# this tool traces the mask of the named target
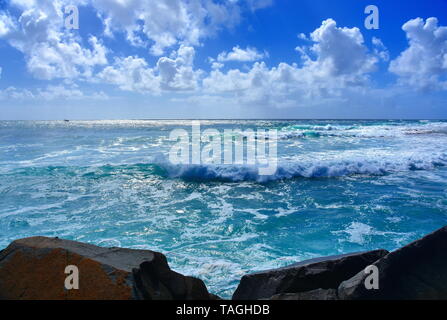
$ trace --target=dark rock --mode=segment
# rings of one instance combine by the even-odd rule
[[[223,300],[222,298],[214,294],[210,293],[209,295],[209,299],[212,300]]]
[[[365,286],[365,280],[368,276],[363,270],[353,277],[341,283],[338,289],[338,294],[341,299],[377,299],[390,300],[403,299],[407,300],[420,299],[447,299],[447,227],[444,227],[414,242],[387,255],[373,264],[378,268],[379,274],[379,290],[367,290]]]
[[[311,291],[317,289],[336,289],[342,281],[348,279],[366,267],[387,254],[387,250],[377,250],[373,251],[333,256],[308,260],[286,267],[247,275],[243,276],[240,283],[233,296],[233,300],[248,300],[268,298],[281,293],[297,293]]]
[[[142,299],[159,300],[209,300],[210,298],[209,294],[204,284],[201,280],[191,277],[186,277],[169,269],[165,256],[161,259],[155,259],[151,261],[146,261],[141,264],[140,267],[133,270],[135,282],[136,296]]]
[[[48,300],[61,299],[99,299],[104,300],[153,299],[198,299],[209,300],[210,296],[203,282],[198,279],[184,276],[171,270],[164,255],[160,253],[147,250],[138,250],[118,248],[105,248],[83,243],[55,238],[35,237],[14,241],[4,250],[0,252],[0,299]],[[64,272],[67,265],[76,265],[79,270],[79,290],[66,290],[64,283],[67,276]]]
[[[317,289],[311,291],[296,293],[285,293],[279,294],[272,296],[269,300],[338,300],[337,295],[337,289]]]

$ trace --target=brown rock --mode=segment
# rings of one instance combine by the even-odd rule
[[[0,299],[48,300],[63,299],[89,299],[112,300],[145,299],[209,299],[209,294],[203,282],[198,279],[184,276],[171,270],[164,255],[160,253],[147,250],[138,250],[118,248],[105,248],[83,243],[55,238],[33,237],[14,241],[4,250],[0,252]],[[64,272],[67,265],[76,265],[79,270],[79,290],[66,290],[64,283],[67,276]]]

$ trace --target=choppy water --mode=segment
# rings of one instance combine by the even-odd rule
[[[102,245],[152,249],[166,254],[173,269],[182,273],[198,276],[205,281],[210,291],[229,298],[244,273],[282,266],[313,257],[379,248],[392,250],[447,224],[447,122],[434,121],[202,121],[202,128],[279,129],[279,169],[273,177],[260,177],[252,166],[171,166],[166,159],[172,143],[168,139],[170,131],[177,128],[190,129],[190,121],[164,121],[0,122],[0,249],[15,239],[35,235],[55,236]]]

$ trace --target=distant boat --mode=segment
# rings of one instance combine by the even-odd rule
[[[64,119],[64,122],[70,122],[70,120]]]

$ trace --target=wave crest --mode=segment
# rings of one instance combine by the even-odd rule
[[[306,162],[295,162],[291,161],[278,163],[276,173],[272,175],[259,175],[259,170],[260,166],[252,165],[224,165],[202,164],[199,165],[187,164],[172,165],[169,161],[159,159],[155,164],[162,168],[170,178],[179,178],[187,180],[202,181],[214,180],[235,182],[250,181],[264,182],[297,178],[327,178],[348,176],[355,175],[383,175],[395,172],[422,170],[430,170],[436,167],[447,165],[447,154],[443,153],[426,159],[422,158],[409,158],[391,161],[383,161],[363,159],[354,160],[332,161]]]

